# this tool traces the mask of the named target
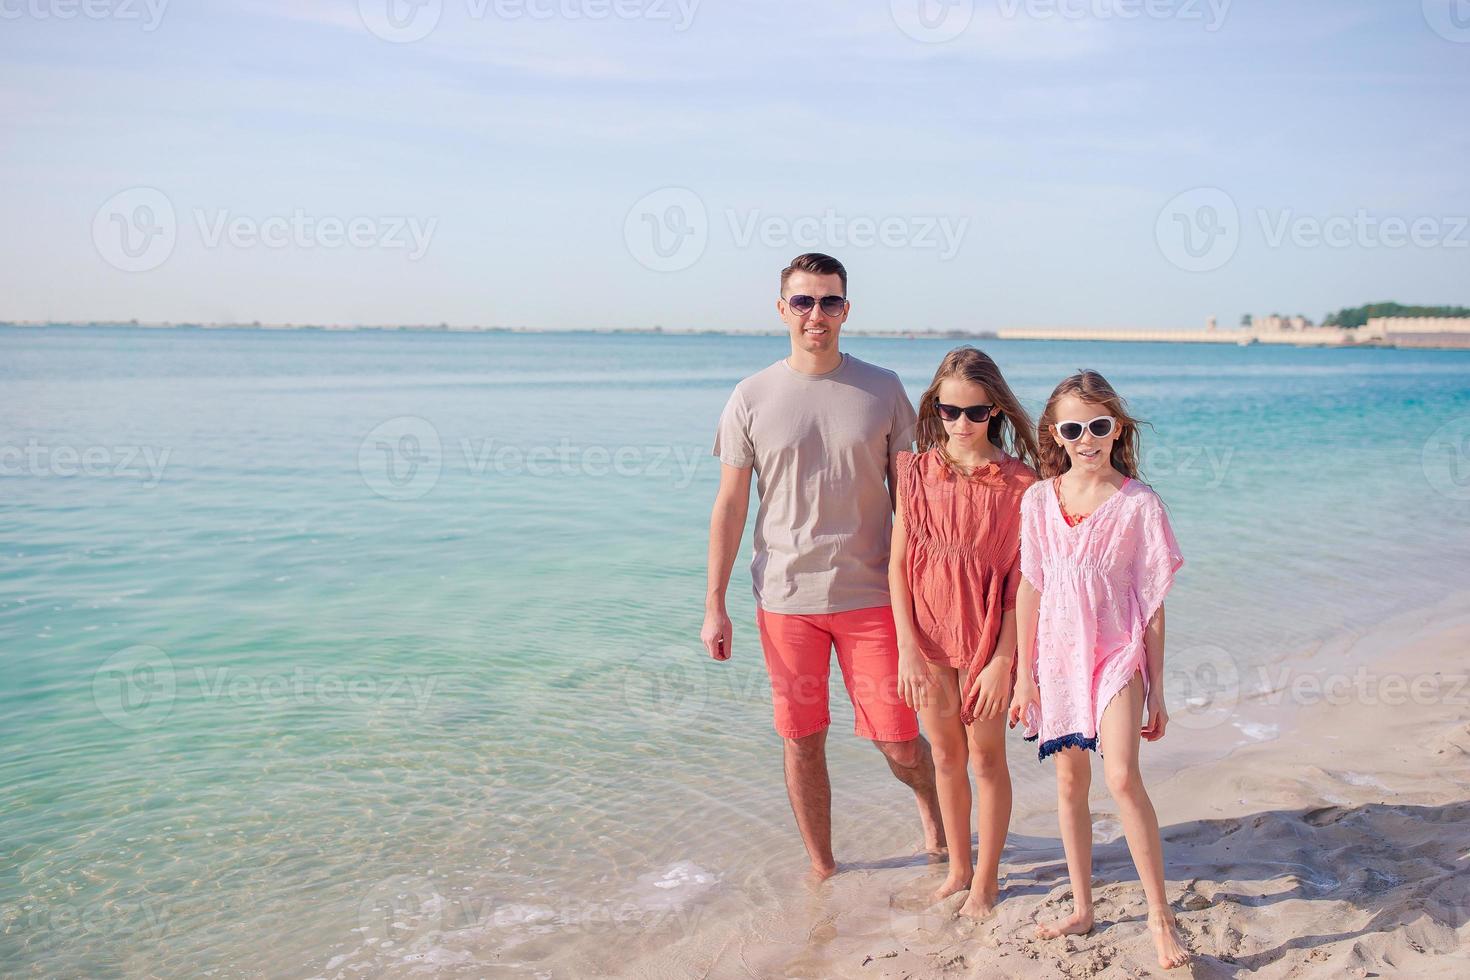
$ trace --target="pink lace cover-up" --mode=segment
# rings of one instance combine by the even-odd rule
[[[1145,628],[1163,602],[1183,561],[1161,499],[1150,487],[1131,478],[1081,523],[1071,527],[1063,515],[1051,480],[1038,481],[1024,495],[1021,506],[1021,573],[1040,594],[1036,666],[1041,705],[1040,718],[1025,718],[1025,738],[1040,741],[1040,759],[1068,746],[1097,750],[1100,721],[1107,705],[1141,670],[1147,692]]]

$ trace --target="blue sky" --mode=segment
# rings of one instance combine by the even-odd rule
[[[855,329],[984,329],[1010,325],[1195,327],[1212,314],[1233,325],[1243,312],[1321,313],[1371,300],[1470,304],[1470,0],[913,0],[787,3],[744,0],[266,0],[85,0],[0,0],[4,124],[0,320],[108,319],[770,329],[778,271],[792,255],[816,246],[848,263]]]

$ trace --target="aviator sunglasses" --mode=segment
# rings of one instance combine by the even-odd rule
[[[1115,419],[1110,416],[1099,416],[1085,423],[1072,420],[1056,422],[1058,435],[1066,442],[1073,442],[1081,438],[1085,429],[1098,439],[1107,438],[1115,429]]]
[[[965,415],[972,423],[984,423],[989,419],[994,409],[994,405],[976,405],[965,407],[946,404],[936,400],[935,404],[937,412],[941,419],[947,422],[953,422],[958,420],[961,414]]]
[[[789,297],[786,301],[790,309],[800,315],[807,315],[819,302],[823,314],[832,317],[841,316],[845,310],[847,301],[843,295],[828,295],[818,299],[809,295],[799,294]]]

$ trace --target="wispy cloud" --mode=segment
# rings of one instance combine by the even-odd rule
[[[468,0],[446,0],[436,29],[414,43],[392,44],[368,30],[356,0],[175,0],[159,28],[19,18],[0,31],[0,107],[8,128],[0,175],[21,191],[0,198],[0,220],[19,230],[0,250],[0,315],[213,317],[222,309],[244,319],[333,319],[482,321],[491,314],[542,324],[676,322],[780,251],[734,245],[721,230],[727,209],[794,220],[831,209],[858,216],[942,214],[972,220],[972,243],[948,264],[916,251],[872,249],[849,256],[871,270],[899,270],[922,309],[895,299],[887,315],[947,320],[966,317],[957,286],[985,276],[988,302],[1036,321],[1087,322],[1087,309],[1130,309],[1142,282],[1158,315],[1202,321],[1204,298],[1247,280],[1258,293],[1282,290],[1281,307],[1326,307],[1336,268],[1390,268],[1405,284],[1392,292],[1440,296],[1463,287],[1463,253],[1314,255],[1311,264],[1282,253],[1242,255],[1208,282],[1172,273],[1153,238],[1161,205],[1188,187],[1222,187],[1246,210],[1260,204],[1326,215],[1396,205],[1406,214],[1463,212],[1470,183],[1454,152],[1470,139],[1461,120],[1467,50],[1430,30],[1419,5],[1320,0],[1271,5],[1234,0],[1219,31],[1186,21],[1031,15],[1020,0],[978,0],[965,30],[937,43],[915,38],[884,3],[701,0],[686,31],[660,20],[474,17]],[[300,209],[330,215],[404,212],[441,219],[434,249],[411,268],[393,254],[181,248],[156,272],[130,276],[105,267],[89,234],[99,202],[132,185],[162,186],[181,208],[249,208],[256,219]],[[633,202],[665,186],[694,191],[717,233],[704,260],[680,275],[657,275],[634,261],[623,235]],[[566,295],[545,257],[573,255],[585,271],[586,295]],[[741,325],[745,314],[721,304],[709,325]],[[1085,13],[1094,1],[1057,0]]]

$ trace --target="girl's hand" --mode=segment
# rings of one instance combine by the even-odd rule
[[[1016,682],[1008,713],[1008,727],[1013,729],[1020,723],[1024,722],[1032,705],[1039,714],[1041,708],[1039,698],[1039,689],[1034,680],[1026,675],[1024,667]]]
[[[1162,694],[1155,685],[1147,700],[1147,720],[1141,731],[1141,737],[1147,741],[1156,741],[1163,738],[1168,721],[1168,715],[1164,702]]]
[[[915,711],[927,706],[932,694],[932,681],[927,660],[915,647],[901,645],[899,659],[898,691],[905,704]]]
[[[988,721],[1000,716],[1005,710],[1010,694],[1010,660],[992,657],[988,664],[974,675],[964,697],[967,702],[979,692],[975,705],[974,719]]]

